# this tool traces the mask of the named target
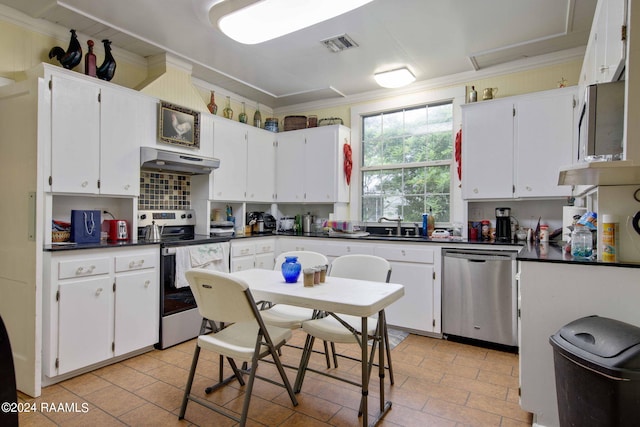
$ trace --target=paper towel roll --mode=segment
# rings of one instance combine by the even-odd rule
[[[563,232],[562,237],[565,242],[570,239],[571,232],[568,226],[572,226],[574,222],[574,216],[582,216],[586,211],[586,207],[564,206],[563,209],[563,222],[562,220]]]

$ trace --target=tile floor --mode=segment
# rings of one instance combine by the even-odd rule
[[[391,351],[396,385],[390,386],[386,377],[386,398],[394,403],[391,409],[378,426],[492,426],[511,427],[531,425],[532,416],[518,406],[518,355],[411,334]],[[19,401],[40,404],[76,404],[78,411],[20,413],[20,426],[173,426],[232,426],[238,424],[193,402],[188,405],[185,420],[179,421],[177,417],[195,343],[191,341],[163,351],[156,350],[45,388],[40,398],[34,399],[19,393]],[[359,426],[357,412],[360,396],[359,388],[308,372],[299,397],[299,406],[293,407],[284,389],[256,379],[250,410],[249,426],[313,427],[318,426]],[[202,350],[194,384],[193,392],[238,413],[241,409],[243,393],[235,382],[207,396],[203,390],[217,380],[218,355]],[[360,364],[346,359],[339,359],[339,373],[357,380]],[[378,408],[378,379],[374,372],[371,382],[368,412],[374,417]],[[301,352],[295,348],[283,347],[283,362],[297,366]],[[259,368],[260,375],[276,378],[277,373],[272,364],[262,363]],[[311,363],[317,368],[325,368],[323,355],[314,354]],[[338,345],[338,350],[355,356],[357,349],[353,346]],[[291,343],[302,345],[304,338],[302,331],[296,331]],[[295,379],[295,370],[286,369],[292,384]]]

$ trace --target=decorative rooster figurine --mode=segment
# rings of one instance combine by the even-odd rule
[[[60,47],[56,46],[51,49],[48,56],[51,60],[55,56],[64,68],[71,69],[78,65],[82,58],[82,48],[77,38],[75,30],[71,28],[71,38],[69,46],[66,52]]]
[[[111,53],[111,46],[110,48],[111,41],[106,39],[101,41],[104,43],[105,57],[103,63],[97,68],[96,73],[97,77],[103,80],[109,81],[113,78],[115,71],[116,67],[116,63],[114,58]]]

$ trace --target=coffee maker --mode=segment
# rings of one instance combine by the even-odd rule
[[[495,209],[496,221],[496,242],[509,242],[512,240],[511,231],[511,217],[510,208],[506,207],[499,207]]]

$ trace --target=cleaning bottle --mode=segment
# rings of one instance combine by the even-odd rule
[[[618,221],[615,216],[607,214],[603,214],[601,218],[602,238],[602,243],[600,246],[601,253],[600,257],[603,262],[618,262],[617,247],[619,239]]]
[[[429,214],[427,213],[423,213],[422,216],[422,236],[426,237],[427,236],[428,226],[428,220]]]
[[[427,221],[427,231],[428,237],[431,237],[433,232],[435,228],[435,220],[432,212],[432,208],[430,206]]]

